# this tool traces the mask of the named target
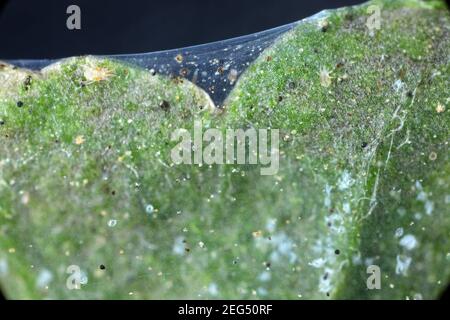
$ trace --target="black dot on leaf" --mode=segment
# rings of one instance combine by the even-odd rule
[[[335,252],[336,255],[339,255],[340,254],[340,250],[338,249],[336,249]]]
[[[102,270],[105,270],[106,269],[105,265],[102,264],[98,267]]]
[[[164,100],[160,103],[160,108],[165,111],[166,111],[166,112],[170,110],[170,105],[168,101]]]
[[[22,101],[18,101],[17,103],[17,107],[21,108],[23,106],[23,102]]]

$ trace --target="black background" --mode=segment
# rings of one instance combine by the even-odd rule
[[[205,43],[253,33],[299,20],[327,8],[333,8],[365,2],[361,0],[217,0],[129,0],[125,1],[89,0],[0,0],[0,33],[0,59],[41,58],[56,58],[86,54],[111,54],[148,52],[182,47]],[[69,31],[66,27],[67,14],[65,9],[72,4],[77,4],[81,9],[82,30]]]

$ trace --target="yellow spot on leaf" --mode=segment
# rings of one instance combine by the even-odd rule
[[[96,82],[105,81],[114,76],[114,73],[109,69],[105,67],[99,66],[97,66],[93,63],[89,63],[83,67],[84,71],[83,73],[85,80],[86,78],[86,84],[90,84]]]
[[[181,54],[178,54],[175,58],[175,59],[178,63],[182,63],[184,58],[183,57]]]
[[[439,102],[436,108],[436,112],[439,113],[443,113],[445,111],[445,107],[441,104]]]
[[[80,135],[81,136],[77,136],[75,139],[75,144],[80,145],[84,143],[85,141],[84,136]]]
[[[252,232],[253,237],[258,238],[262,236],[262,232],[261,230],[257,230],[259,231]]]

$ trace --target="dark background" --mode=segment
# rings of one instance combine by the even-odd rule
[[[296,21],[327,8],[333,8],[365,2],[361,0],[219,0],[128,0],[124,1],[96,0],[0,0],[0,59],[43,58],[56,58],[86,54],[110,54],[147,52],[195,45],[253,33]],[[81,9],[81,17],[82,29],[71,31],[66,28],[66,8],[72,4],[77,4]]]
[[[188,46],[226,39],[268,29],[299,20],[324,9],[366,2],[362,0],[217,0],[128,0],[124,1],[90,0],[0,0],[0,59],[39,58],[56,58],[86,54],[114,54],[147,52]],[[82,30],[71,31],[66,28],[66,8],[73,3],[81,7]],[[444,299],[450,299],[450,289],[443,294]],[[0,300],[3,298],[0,291]]]

